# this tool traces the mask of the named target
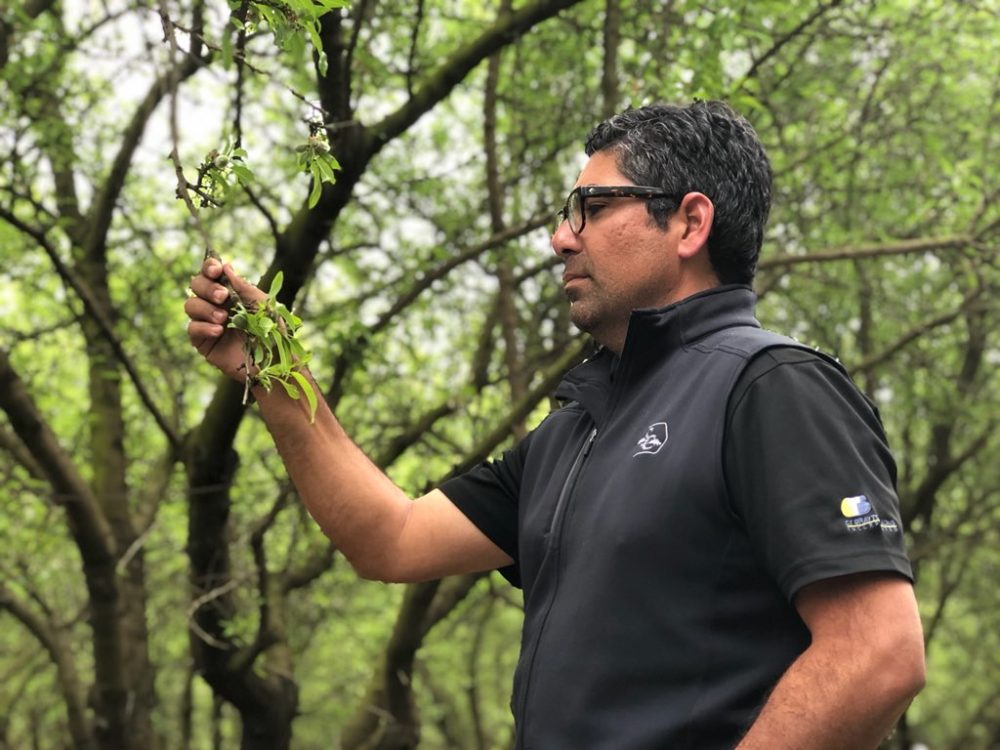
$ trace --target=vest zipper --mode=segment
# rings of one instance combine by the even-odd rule
[[[546,557],[553,556],[552,564],[558,566],[558,556],[563,523],[569,498],[573,491],[579,475],[597,437],[597,427],[594,427],[576,456],[560,492],[550,525],[549,546]],[[545,611],[535,635],[524,669],[521,686],[520,708],[518,716],[515,748],[522,749],[524,729],[526,722],[526,712],[531,673],[543,631],[555,600],[559,582],[558,567],[555,568],[552,589],[547,602]]]

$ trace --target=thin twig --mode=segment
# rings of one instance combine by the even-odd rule
[[[222,650],[227,650],[231,649],[231,644],[220,641],[204,630],[197,622],[194,615],[203,606],[227,594],[236,588],[241,582],[237,579],[231,579],[224,584],[209,591],[193,600],[187,610],[187,618],[190,629],[209,646]]]
[[[191,186],[185,176],[179,153],[179,134],[177,110],[178,86],[176,61],[179,51],[173,24],[170,20],[165,1],[160,0],[159,9],[164,35],[164,40],[168,43],[170,51],[169,60],[170,66],[167,80],[169,93],[169,122],[171,143],[172,147],[169,156],[174,168],[177,181],[176,196],[183,201],[194,222],[197,231],[201,237],[207,252],[211,247],[210,235],[201,220],[190,194]]]

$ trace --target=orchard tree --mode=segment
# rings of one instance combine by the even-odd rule
[[[208,248],[237,265],[304,321],[297,334],[326,400],[371,459],[413,495],[485,459],[537,425],[562,374],[592,349],[569,323],[546,233],[582,162],[582,139],[600,117],[647,101],[726,97],[756,125],[775,167],[775,201],[756,285],[764,324],[838,355],[881,409],[900,469],[899,487],[927,637],[931,680],[886,746],[985,749],[1000,737],[995,604],[982,584],[997,566],[998,493],[997,178],[990,166],[997,144],[996,8],[987,2],[828,0],[729,3],[686,0],[416,0],[284,0],[30,1],[0,12],[0,243],[4,316],[0,334],[0,573],[0,747],[154,748],[189,747],[502,748],[512,742],[508,700],[520,629],[520,596],[496,575],[466,576],[404,587],[359,581],[305,513],[242,386],[215,374],[186,344],[184,290]]]

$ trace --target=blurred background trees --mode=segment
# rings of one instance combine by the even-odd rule
[[[75,748],[505,748],[512,741],[508,699],[520,628],[520,595],[495,574],[403,587],[359,581],[307,518],[253,409],[241,405],[242,388],[219,378],[187,345],[181,301],[208,242],[252,279],[284,271],[282,298],[303,316],[315,375],[350,434],[398,483],[415,494],[504,447],[545,415],[553,384],[590,346],[569,324],[546,234],[583,160],[582,140],[595,121],[630,104],[726,97],[756,125],[775,167],[775,202],[757,284],[762,322],[839,356],[882,410],[900,468],[899,486],[927,636],[930,682],[886,747],[987,750],[1000,742],[1000,617],[992,582],[1000,561],[1000,393],[997,294],[1000,6],[993,2],[829,0],[726,3],[677,0],[357,0],[347,9],[334,0],[26,0],[0,13],[0,747]],[[316,182],[302,161],[324,140],[340,164],[335,183]]]

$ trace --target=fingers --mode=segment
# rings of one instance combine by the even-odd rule
[[[218,279],[222,274],[223,268],[222,264],[218,259],[209,257],[205,259],[201,270],[202,274],[211,279]]]
[[[228,314],[226,310],[203,299],[197,296],[188,298],[184,304],[184,308],[185,312],[192,321],[201,321],[224,325],[228,318]]]
[[[199,299],[218,305],[224,303],[229,297],[228,290],[223,286],[202,273],[191,278],[190,287],[197,297],[192,299]]]
[[[226,264],[223,268],[226,278],[228,279],[234,290],[244,302],[254,302],[264,298],[266,294],[254,285],[242,278],[235,270],[231,264]]]
[[[196,350],[203,355],[207,355],[212,349],[218,341],[225,329],[222,325],[212,324],[193,320],[189,322],[187,330],[189,341]]]
[[[214,258],[207,258],[203,264],[200,275],[192,277],[190,287],[196,296],[217,305],[223,305],[230,297],[228,289],[221,282],[228,281],[234,290],[245,303],[255,302],[265,298],[266,294],[257,287],[244,279],[238,274],[231,264],[224,265]]]
[[[225,324],[228,318],[228,313],[222,308],[212,304],[197,296],[186,299],[184,309],[190,320],[187,329],[189,341],[199,352],[206,354],[225,331]]]

